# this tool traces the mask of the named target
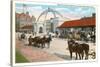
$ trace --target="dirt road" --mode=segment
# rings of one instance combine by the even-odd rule
[[[20,42],[16,36],[16,48],[31,62],[47,61],[52,61],[67,60],[71,60],[70,57],[69,50],[68,49],[67,40],[65,39],[53,38],[53,39],[50,44],[50,48],[47,48],[47,47],[43,49],[34,47],[32,46],[27,46],[28,43],[27,40],[28,39],[21,41]],[[95,47],[96,48],[94,44],[95,43],[88,43],[90,47],[90,51],[89,52],[92,50],[93,51],[95,51]],[[75,59],[75,55],[73,52],[73,59]],[[91,57],[88,58],[91,59]]]

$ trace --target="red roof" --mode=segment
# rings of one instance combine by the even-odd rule
[[[24,26],[20,29],[32,29],[33,26],[31,25],[27,25],[25,26]]]
[[[35,17],[33,16],[28,15],[30,14],[20,13],[16,13],[16,18],[19,18],[17,19],[22,18],[26,18],[30,20],[34,19],[35,21]]]
[[[87,18],[83,18],[78,20],[66,21],[58,28],[62,28],[73,27],[82,27],[95,26],[96,24],[96,22],[95,17],[89,17]]]

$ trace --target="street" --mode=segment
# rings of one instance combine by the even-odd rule
[[[43,48],[43,49],[32,46],[27,46],[28,42],[27,40],[29,39],[21,40],[23,41],[18,40],[18,36],[16,33],[16,45],[18,51],[19,49],[21,53],[31,62],[35,61],[33,62],[40,61],[51,61],[66,60],[72,60],[70,58],[70,54],[68,48],[67,39],[53,38],[50,44],[50,48],[47,47],[47,44],[45,48]],[[90,47],[89,53],[91,53],[91,51],[95,51],[95,44],[93,43],[88,43],[89,45],[89,49]],[[73,60],[75,60],[75,53],[73,53]],[[89,59],[92,59],[91,55],[90,57],[89,55]],[[82,43],[81,40],[80,43]]]

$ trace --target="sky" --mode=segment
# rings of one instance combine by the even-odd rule
[[[44,11],[49,8],[53,8],[51,9],[58,11],[61,15],[62,13],[63,17],[73,19],[78,19],[79,18],[92,16],[92,13],[95,13],[95,8],[94,7],[86,6],[81,6],[67,5],[63,5],[59,4],[61,5],[53,4],[34,4],[36,3],[31,4],[27,3],[29,4],[25,3],[24,5],[26,6],[23,8],[23,3],[17,3],[14,5],[16,5],[15,9],[17,13],[22,13],[24,9],[24,12],[27,11],[30,13],[28,14],[35,16],[37,18],[38,18],[40,14]],[[47,18],[47,19],[53,17],[53,14],[50,12],[49,11]],[[42,21],[44,17],[43,15],[42,19]]]

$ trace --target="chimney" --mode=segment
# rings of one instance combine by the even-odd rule
[[[94,13],[93,12],[92,17],[95,17],[96,14]]]

